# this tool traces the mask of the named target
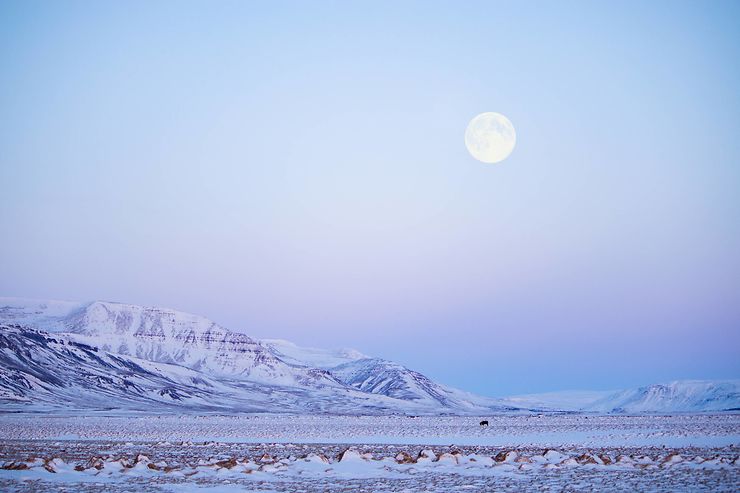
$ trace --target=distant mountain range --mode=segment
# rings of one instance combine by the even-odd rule
[[[554,393],[497,399],[479,396],[438,384],[424,375],[391,361],[369,357],[353,349],[329,350],[303,348],[284,340],[258,340],[222,327],[203,317],[167,309],[98,301],[86,303],[0,298],[0,412],[73,412],[96,410],[111,412],[209,412],[224,413],[247,412],[353,414],[459,414],[482,415],[507,412],[570,411],[611,413],[682,412],[719,411],[740,409],[740,381],[713,382],[678,382],[610,393]]]
[[[628,390],[600,392],[557,392],[509,397],[501,400],[511,406],[550,411],[635,414],[740,411],[740,380],[713,381],[693,380],[685,380],[661,384],[655,384]]]

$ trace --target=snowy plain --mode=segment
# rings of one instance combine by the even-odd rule
[[[7,414],[0,416],[0,491],[200,491],[207,492],[258,491],[370,491],[737,491],[740,486],[740,414],[660,416],[607,416],[572,414],[485,416],[491,426],[481,428],[477,417],[332,416],[247,415],[243,416],[40,416]]]

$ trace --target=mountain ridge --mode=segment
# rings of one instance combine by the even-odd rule
[[[305,412],[391,414],[487,414],[499,412],[563,412],[630,413],[717,412],[740,409],[740,381],[680,381],[609,392],[557,392],[497,398],[479,396],[436,383],[424,375],[392,361],[371,357],[353,349],[304,348],[283,339],[257,339],[222,327],[206,317],[170,309],[100,301],[82,303],[65,301],[0,298],[0,401],[15,405],[58,402],[73,406],[105,401],[126,410],[146,407],[145,403],[171,410],[206,412]],[[74,400],[75,392],[85,397],[82,401]]]
[[[284,355],[273,345],[227,329],[204,317],[168,309],[99,301],[87,303],[49,302],[35,300],[0,298],[0,321],[6,324],[2,330],[7,331],[11,329],[7,324],[16,322],[15,360],[34,337],[64,340],[63,347],[43,348],[47,359],[70,367],[68,345],[79,344],[100,351],[106,364],[116,357],[182,367],[200,374],[225,386],[226,395],[239,394],[246,386],[253,392],[268,391],[300,394],[310,408],[315,402],[336,399],[358,401],[353,405],[339,405],[339,409],[364,409],[370,413],[423,414],[485,412],[504,409],[496,400],[441,387],[429,380],[427,385],[410,387],[401,395],[381,389],[359,389],[330,372],[331,365],[316,365]],[[380,371],[381,360],[371,360],[354,349],[331,353],[342,363],[357,358],[377,362],[377,368],[367,367],[367,372]],[[289,399],[285,402],[266,402],[261,411],[300,410],[300,406]],[[396,364],[397,376],[418,373]],[[314,358],[325,358],[329,351],[313,349]],[[166,370],[158,377],[169,386],[170,376]],[[300,355],[312,350],[290,344]],[[241,395],[236,401],[249,401],[249,396]],[[53,349],[63,352],[53,356],[48,353]],[[86,367],[95,376],[98,368]],[[198,394],[191,389],[180,393],[187,394]],[[25,372],[32,373],[37,369],[25,367]],[[70,381],[78,382],[67,369]],[[47,331],[34,335],[33,330]],[[281,341],[283,351],[287,341]],[[87,386],[85,392],[95,390]]]

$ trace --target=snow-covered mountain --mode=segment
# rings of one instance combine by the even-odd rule
[[[438,384],[422,374],[391,361],[367,356],[354,349],[343,349],[329,350],[301,347],[291,342],[282,340],[261,340],[284,360],[296,364],[306,364],[327,370],[334,377],[343,383],[363,392],[434,406],[464,410],[478,410],[492,407],[502,409],[500,401],[472,394]]]
[[[628,414],[733,411],[740,410],[740,380],[709,381],[697,380],[686,380],[660,384],[655,384],[637,388],[615,391],[573,391],[555,392],[507,397],[503,401],[515,407],[544,410],[607,413],[623,413]]]
[[[0,323],[5,323],[29,326],[48,331],[58,331],[63,321],[71,317],[76,313],[84,309],[89,303],[66,301],[0,297]]]
[[[364,392],[386,396],[409,401],[425,402],[432,406],[439,406],[471,411],[483,408],[494,408],[516,410],[514,406],[502,406],[501,401],[479,396],[438,384],[424,375],[391,361],[374,358],[365,358],[345,363],[329,370],[332,375],[342,382]]]
[[[286,340],[257,340],[238,332],[233,332],[201,316],[168,309],[98,301],[87,303],[0,298],[0,410],[36,410],[54,408],[58,410],[113,409],[153,412],[260,412],[368,414],[487,414],[500,412],[557,411],[612,413],[660,413],[740,410],[740,381],[685,381],[612,392],[558,392],[497,399],[482,397],[442,385],[396,362],[370,357],[351,349],[328,350],[300,347]]]
[[[37,404],[60,404],[73,407],[109,408],[112,400],[117,406],[126,408],[138,402],[157,402],[166,404],[175,401],[190,400],[196,404],[204,404],[210,392],[217,384],[194,371],[178,366],[152,363],[145,360],[107,353],[88,345],[42,331],[3,324],[0,328],[0,398],[9,402],[27,402]]]
[[[53,333],[14,325],[0,324],[0,402],[2,410],[35,412],[48,410],[71,412],[95,410],[153,412],[215,412],[219,413],[252,412],[349,414],[388,414],[392,413],[435,414],[439,409],[378,395],[367,394],[347,387],[337,382],[330,385],[283,385],[252,381],[241,376],[234,378],[216,377],[183,366],[146,360],[109,352],[77,341],[65,333]]]
[[[76,341],[100,348],[104,351],[156,362],[175,364],[216,376],[242,375],[252,381],[259,381],[271,384],[313,383],[334,384],[334,380],[324,372],[315,369],[290,365],[276,357],[274,353],[257,341],[243,334],[230,331],[203,317],[168,309],[98,301],[74,305],[66,302],[42,302],[12,299],[0,299],[0,320],[41,328],[51,332],[66,332]]]
[[[318,368],[328,369],[333,368],[342,364],[370,357],[354,349],[345,348],[341,349],[325,349],[301,347],[289,341],[278,339],[262,339],[261,342],[267,346],[284,361],[295,364],[302,365],[309,365]]]
[[[484,413],[509,409],[494,400],[439,386],[424,376],[395,363],[369,358],[355,350],[324,350],[299,347],[286,341],[258,341],[246,335],[228,330],[203,317],[167,309],[106,302],[77,303],[0,298],[0,333],[4,334],[6,342],[2,349],[1,397],[16,402],[55,402],[78,406],[87,403],[106,402],[108,407],[141,408],[144,402],[200,410],[291,412],[403,413],[410,414],[459,413]],[[365,384],[357,380],[361,375],[379,385]],[[361,362],[353,372],[348,365]]]
[[[595,401],[585,406],[585,410],[597,412],[620,413],[643,413],[713,411],[740,410],[740,380],[716,381],[685,380],[662,384],[655,384],[635,389],[630,389],[616,392]]]

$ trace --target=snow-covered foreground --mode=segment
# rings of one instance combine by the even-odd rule
[[[645,416],[640,417],[564,415],[485,417],[492,425],[482,428],[472,417],[205,416],[80,417],[11,415],[0,415],[0,491],[281,491],[411,491],[738,491],[740,487],[740,414],[717,415]]]
[[[0,415],[0,440],[46,440],[158,442],[296,443],[359,444],[455,445],[505,447],[532,446],[550,447],[577,446],[669,446],[675,447],[740,445],[740,413],[712,415],[639,416],[589,415],[503,415],[482,418],[454,416],[431,417],[383,416],[262,415],[220,416],[167,415],[163,416],[68,416]],[[478,422],[484,418],[491,426],[481,427]]]

